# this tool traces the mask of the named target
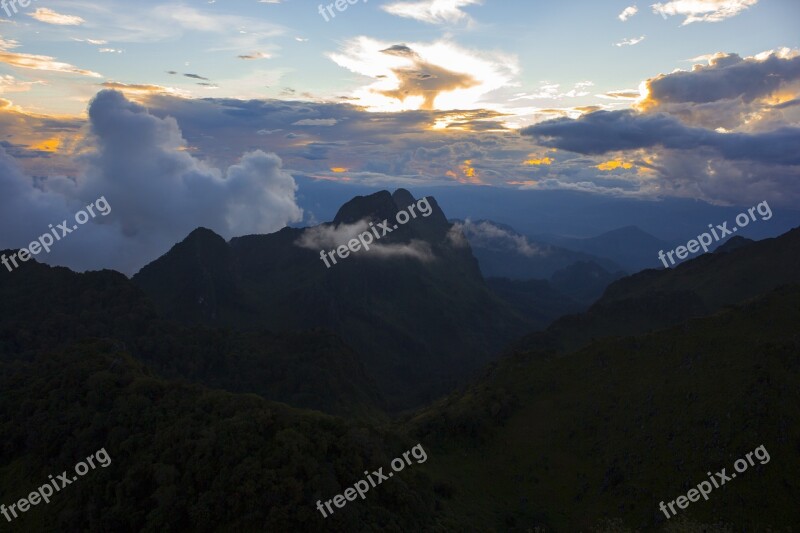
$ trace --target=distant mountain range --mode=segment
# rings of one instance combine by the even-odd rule
[[[610,272],[617,272],[624,268],[606,257],[555,245],[539,240],[532,239],[519,233],[509,226],[488,220],[452,220],[463,232],[469,242],[475,256],[478,260],[482,273],[487,277],[502,277],[521,280],[538,279],[549,279],[556,272],[580,262],[591,262]]]
[[[672,250],[674,246],[649,234],[634,226],[627,226],[589,238],[571,238],[554,235],[536,235],[535,239],[561,247],[609,259],[620,265],[629,272],[636,272],[649,268],[664,267],[657,257],[659,250]]]
[[[708,224],[734,220],[737,214],[751,206],[721,206],[690,198],[669,198],[649,199],[611,196],[577,191],[480,186],[468,187],[435,186],[424,188],[424,194],[435,197],[450,217],[455,219],[490,220],[509,225],[519,232],[529,236],[546,235],[560,235],[578,238],[589,238],[624,227],[633,226],[666,241],[684,244],[706,228]],[[329,220],[344,202],[358,194],[367,195],[372,189],[368,186],[326,181],[302,177],[298,180],[301,185],[300,203],[320,220]],[[774,217],[768,221],[749,225],[744,231],[744,236],[755,240],[777,236],[800,224],[800,210],[786,207],[774,210]]]

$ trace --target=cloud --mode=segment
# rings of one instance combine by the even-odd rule
[[[330,54],[330,58],[339,65],[351,71],[371,78],[376,81],[355,91],[354,102],[374,110],[397,111],[420,109],[475,109],[488,93],[511,84],[519,70],[517,58],[465,50],[446,40],[429,43],[386,43],[363,36],[344,43],[342,52]]]
[[[557,119],[532,126],[523,130],[522,134],[531,136],[541,145],[584,154],[604,154],[609,152],[657,147],[679,150],[691,150],[701,147],[713,148],[724,158],[730,160],[748,160],[777,165],[800,165],[800,152],[796,148],[800,142],[800,127],[782,127],[773,131],[758,134],[722,133],[710,130],[685,126],[678,119],[662,113],[654,114],[642,114],[632,110],[617,111],[600,111],[582,116],[577,119]]]
[[[28,15],[37,20],[48,24],[76,26],[85,23],[84,19],[78,16],[60,14],[48,8],[37,8],[34,13]]]
[[[637,38],[627,38],[613,45],[617,47],[628,46],[632,46],[637,44],[641,42],[645,39],[644,35]]]
[[[114,268],[130,274],[162,253],[197,227],[209,227],[226,238],[249,233],[269,233],[302,219],[302,211],[296,203],[296,185],[292,176],[283,169],[280,157],[257,150],[248,152],[235,164],[222,171],[195,158],[186,151],[187,146],[175,119],[154,117],[144,107],[129,101],[119,92],[106,90],[99,93],[89,106],[89,134],[78,158],[87,170],[75,178],[51,177],[34,180],[24,175],[3,149],[0,155],[0,205],[0,226],[5,227],[3,246],[23,246],[47,229],[49,223],[57,223],[103,195],[112,207],[112,214],[83,227],[44,259],[79,269],[103,267]]]
[[[717,22],[732,17],[757,4],[759,0],[672,0],[664,3],[657,3],[652,6],[654,13],[659,14],[664,17],[677,15],[686,17],[682,25],[687,25],[694,22]]]
[[[625,8],[617,17],[622,21],[626,21],[638,13],[638,7],[634,5]]]
[[[518,234],[488,221],[471,222],[468,218],[465,222],[454,224],[456,231],[460,231],[472,245],[492,250],[503,251],[511,249],[523,256],[530,257],[546,255],[547,251],[530,242],[524,235]],[[457,236],[454,242],[458,242]]]
[[[70,64],[56,61],[55,58],[49,56],[10,52],[9,50],[19,47],[18,42],[11,40],[5,40],[0,37],[0,63],[4,63],[13,67],[44,71],[67,73],[76,74],[98,78],[103,76],[95,72],[78,68]]]
[[[237,58],[245,60],[249,60],[268,59],[272,57],[271,54],[266,53],[262,52],[253,52],[249,54],[238,55]]]
[[[400,17],[409,18],[431,24],[455,24],[463,21],[472,22],[472,19],[461,8],[471,5],[480,5],[481,0],[424,0],[415,2],[395,2],[383,6],[383,9],[389,13]]]
[[[800,55],[785,48],[785,50],[743,59],[737,54],[715,54],[709,58],[708,66],[697,65],[690,71],[679,71],[653,78],[646,82],[647,97],[642,103],[643,108],[656,108],[661,105],[672,103],[706,103],[726,99],[741,98],[745,103],[773,94],[786,84],[800,79]]]
[[[571,188],[596,192],[617,192],[624,194],[689,197],[716,203],[749,203],[765,200],[791,206],[800,200],[800,83],[800,55],[796,50],[780,49],[745,58],[733,53],[720,53],[707,56],[708,65],[695,65],[691,71],[678,71],[657,76],[642,83],[639,100],[629,110],[603,110],[576,117],[560,117],[520,130],[524,136],[530,136],[537,145],[561,150],[557,163],[547,167],[546,174],[539,166],[535,179],[515,180],[519,184],[541,188]],[[601,96],[608,98],[633,98],[635,91],[613,91]],[[595,170],[594,175],[585,173],[588,166]]]
[[[695,65],[691,71],[677,71],[647,80],[643,85],[644,98],[635,104],[636,109],[646,112],[665,112],[677,117],[685,123],[716,129],[751,131],[775,128],[782,123],[796,122],[800,118],[784,105],[800,96],[800,53],[787,49],[767,52],[743,59],[739,55],[718,53],[710,56],[707,65]]]
[[[611,99],[634,100],[639,98],[641,94],[639,90],[627,89],[629,90],[622,90],[610,91],[603,94],[595,95],[600,98]]]
[[[369,222],[365,219],[352,224],[324,224],[311,228],[305,229],[302,234],[295,243],[298,247],[314,250],[330,250],[342,245],[355,238],[360,234],[369,230]]]
[[[40,81],[28,82],[18,81],[14,76],[8,75],[0,75],[0,94],[15,92],[29,92],[33,85],[41,84],[44,83]]]
[[[127,95],[131,96],[153,94],[186,94],[177,89],[157,85],[147,84],[129,84],[111,81],[108,81],[101,84],[104,88],[117,90]]]
[[[554,84],[543,81],[537,92],[529,94],[527,93],[518,93],[508,100],[511,102],[522,100],[537,100],[541,99],[558,100],[565,98],[575,98],[587,96],[591,93],[586,89],[595,85],[590,81],[577,82],[572,89],[566,92],[562,92],[560,88],[561,84]]]
[[[348,243],[351,239],[356,239],[360,233],[370,232],[369,220],[361,220],[353,224],[324,224],[304,230],[302,234],[294,244],[299,247],[316,251],[330,251]],[[410,258],[425,262],[433,261],[435,257],[429,243],[412,238],[408,243],[383,243],[376,241],[370,245],[370,250],[364,250],[356,255],[360,258],[369,259],[381,259]]]
[[[469,247],[469,242],[466,237],[464,233],[462,228],[463,224],[459,223],[454,223],[451,227],[447,234],[446,238],[450,245],[456,248],[465,248]]]
[[[424,263],[430,262],[436,259],[429,242],[413,239],[409,243],[387,244],[379,244],[371,248],[368,254],[364,254],[365,257],[375,257],[383,259],[408,258],[415,259]]]
[[[104,40],[92,39],[85,39],[75,38],[72,40],[74,40],[78,42],[84,42],[95,45],[103,45],[108,44],[108,41]]]
[[[338,120],[330,118],[328,119],[304,119],[293,123],[292,125],[297,126],[333,126],[337,124]]]

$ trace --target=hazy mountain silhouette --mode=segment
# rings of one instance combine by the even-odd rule
[[[361,354],[367,369],[392,407],[407,407],[436,397],[488,362],[503,345],[523,333],[550,322],[526,318],[487,288],[468,244],[454,230],[433,198],[427,198],[432,211],[428,217],[419,216],[382,238],[373,249],[356,253],[328,269],[320,259],[320,248],[308,249],[297,245],[300,241],[364,221],[394,220],[398,212],[416,202],[409,192],[401,189],[392,194],[386,191],[355,198],[342,206],[333,223],[306,229],[286,228],[271,235],[253,235],[233,239],[228,243],[207,230],[198,230],[134,276],[133,281],[148,293],[165,315],[185,323],[219,324],[237,328],[260,327],[278,331],[323,327],[337,332]],[[429,254],[429,260],[421,260],[412,254],[385,257],[385,253],[411,248]]]
[[[557,272],[581,262],[592,262],[611,272],[623,270],[621,266],[607,258],[569,249],[529,238],[516,231],[510,226],[487,220],[468,221],[452,220],[462,228],[479,263],[482,273],[487,277],[507,278],[516,280],[549,279]]]
[[[531,334],[514,346],[521,349],[575,349],[596,338],[618,335],[634,335],[669,327],[695,317],[705,316],[721,310],[724,306],[739,303],[788,284],[800,283],[800,227],[779,237],[757,241],[724,253],[704,254],[670,269],[646,270],[612,283],[601,298],[585,313],[579,316],[567,316],[556,321],[545,331]]]
[[[589,238],[572,238],[553,235],[539,235],[535,238],[564,248],[598,256],[608,258],[630,272],[636,272],[648,268],[657,268],[662,265],[657,256],[659,250],[671,250],[674,246],[645,232],[636,226],[627,226]]]
[[[550,280],[554,288],[565,295],[588,306],[599,298],[612,282],[625,276],[625,272],[619,271],[612,273],[595,263],[579,261],[554,273]]]

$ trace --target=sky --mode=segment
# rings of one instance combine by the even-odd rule
[[[30,0],[27,6],[5,0],[0,13],[0,246],[23,246],[37,233],[105,194],[114,212],[71,238],[93,248],[59,259],[76,267],[109,266],[130,272],[201,224],[226,236],[275,231],[287,224],[316,223],[314,213],[298,201],[301,180],[386,188],[439,186],[582,191],[593,194],[640,198],[689,198],[717,205],[797,205],[800,194],[800,46],[796,22],[800,17],[800,3],[793,0],[668,0],[657,3],[608,0],[552,2],[524,0],[354,0],[324,5],[301,0],[216,0],[175,2],[107,0],[103,2]]]

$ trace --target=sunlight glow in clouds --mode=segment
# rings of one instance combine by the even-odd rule
[[[67,73],[77,74],[97,78],[103,77],[95,72],[78,68],[70,64],[56,61],[53,57],[49,56],[12,52],[8,50],[20,47],[18,42],[11,40],[5,40],[0,37],[0,62],[14,67],[44,71]]]
[[[353,95],[356,104],[365,106],[373,111],[400,111],[421,109],[436,110],[471,109],[486,106],[480,101],[490,92],[508,86],[519,72],[519,68],[516,57],[484,54],[466,50],[446,40],[442,40],[431,44],[413,43],[398,45],[379,41],[363,36],[346,42],[342,52],[330,54],[330,58],[339,65],[351,71],[375,79],[373,83],[356,90]],[[450,70],[454,65],[459,70]]]
[[[83,24],[85,20],[78,16],[67,15],[61,14],[47,8],[37,8],[35,12],[29,15],[38,21],[55,25],[60,25],[75,26]]]

